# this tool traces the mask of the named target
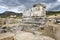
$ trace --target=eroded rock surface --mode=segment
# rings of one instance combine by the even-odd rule
[[[47,36],[39,35],[35,35],[29,32],[16,32],[15,34],[15,38],[14,36],[15,40],[54,40],[54,39]]]

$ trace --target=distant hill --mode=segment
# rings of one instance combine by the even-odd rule
[[[60,11],[46,11],[46,13],[48,16],[51,15],[55,15],[60,14]]]
[[[0,17],[10,17],[10,15],[17,15],[15,16],[20,17],[24,14],[22,13],[17,13],[9,11],[5,11],[4,13],[0,13]]]

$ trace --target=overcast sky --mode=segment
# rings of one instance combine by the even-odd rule
[[[46,10],[50,11],[54,11],[55,9],[55,11],[60,10],[60,0],[0,0],[0,13],[4,12],[5,11],[9,11],[20,12],[28,8],[31,8],[33,4],[40,3],[45,3],[46,5]]]

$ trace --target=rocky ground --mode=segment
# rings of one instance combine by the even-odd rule
[[[54,40],[54,39],[47,36],[40,35],[36,34],[38,35],[33,34],[33,33],[20,31],[21,32],[17,31],[15,34],[14,39],[17,40]]]

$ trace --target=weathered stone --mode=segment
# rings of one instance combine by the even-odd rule
[[[31,33],[27,32],[18,32],[16,33],[14,38],[16,39],[14,40],[54,40],[54,39],[47,36],[39,35],[35,35]]]
[[[9,32],[5,33],[0,34],[0,40],[14,40],[14,34]]]

